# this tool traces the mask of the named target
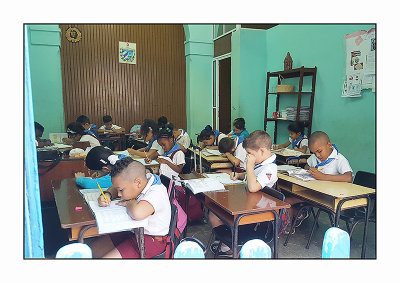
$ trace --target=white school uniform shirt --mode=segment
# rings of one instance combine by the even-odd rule
[[[168,157],[162,156],[159,157],[166,159],[171,162],[175,165],[185,165],[186,161],[185,160],[185,155],[183,151],[182,150],[178,150],[173,156],[172,160],[171,161],[170,155],[172,155],[172,152]],[[159,173],[166,176],[171,179],[172,179],[172,175],[173,176],[177,177],[177,179],[181,179],[179,177],[179,173],[175,171],[166,164],[160,164],[160,166]]]
[[[155,180],[155,175],[148,173],[146,177],[148,181],[147,184],[139,196],[137,197],[137,201],[145,201],[149,203],[153,206],[154,210],[153,214],[147,217],[148,221],[148,225],[144,229],[144,233],[148,235],[157,236],[163,236],[169,233],[169,229],[171,214],[171,208],[169,199],[166,187],[159,181],[155,184],[153,184]]]
[[[182,129],[179,130],[181,130],[181,134],[177,137],[176,142],[177,142],[183,146],[186,150],[190,145],[190,141],[191,141],[190,137],[187,132]]]
[[[335,159],[325,165],[317,167],[319,168],[322,173],[332,175],[336,175],[343,174],[347,172],[353,172],[348,161],[342,154],[337,152],[337,151],[334,147],[332,153],[328,156],[328,160],[329,158],[333,158]],[[322,161],[316,157],[313,153],[307,160],[307,164],[311,167],[315,167],[318,163]]]
[[[310,151],[308,145],[308,139],[306,135],[304,135],[304,137],[300,143],[299,146],[300,150],[303,146],[307,146],[307,148],[306,153],[310,153]],[[290,145],[286,148],[292,149],[292,144],[291,146],[293,139],[289,137],[289,139]]]
[[[238,137],[234,139],[235,141],[235,150],[233,154],[234,157],[239,159],[240,161],[239,168],[246,170],[246,161],[247,153],[243,147],[243,142],[238,145],[237,144],[239,139]]]
[[[154,149],[159,153],[157,154],[162,155],[164,154],[164,150],[162,148],[158,143],[157,140],[155,140],[152,145],[150,149]]]
[[[100,146],[101,145],[99,141],[99,140],[88,134],[86,134],[81,137],[80,142],[83,142],[88,141],[90,143],[90,147],[92,148],[98,146]]]
[[[228,137],[228,136],[220,132],[220,134],[219,134],[217,139],[217,143],[214,141],[214,144],[213,142],[212,146],[216,146],[218,144],[216,143],[220,144],[219,143],[222,138]]]
[[[111,130],[115,130],[116,128],[116,130],[121,129],[121,127],[113,124],[112,123]],[[104,125],[100,127],[99,130],[105,130],[106,129],[105,125]]]
[[[254,171],[256,176],[256,179],[258,182],[262,187],[262,188],[267,187],[272,188],[277,181],[278,180],[277,173],[277,164],[273,163],[276,159],[276,155],[272,153],[272,156],[262,162],[254,167]],[[246,176],[246,182],[247,180],[247,174]]]

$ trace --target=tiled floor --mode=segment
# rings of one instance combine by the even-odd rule
[[[291,238],[287,246],[283,246],[286,235],[280,237],[278,241],[278,258],[285,258],[295,259],[306,258],[321,258],[322,243],[325,231],[330,227],[328,215],[321,212],[319,219],[319,228],[316,229],[309,249],[305,248],[313,220],[312,216],[305,220],[299,228],[296,228],[296,232]],[[45,225],[45,248],[46,258],[54,258],[55,253],[59,248],[68,243],[68,238],[63,229],[54,229],[59,226],[58,216],[56,213],[55,208],[51,208],[51,213],[44,213],[44,221],[48,222],[48,225]],[[211,228],[210,224],[199,221],[188,226],[187,237],[194,237],[200,240],[206,246],[211,234]],[[353,234],[351,241],[351,258],[360,258],[361,254],[361,250],[363,229],[363,224],[359,224]],[[368,228],[366,258],[376,258],[376,224],[370,222]],[[214,258],[213,252],[207,250],[206,258]],[[340,225],[343,230],[346,225],[341,220]]]
[[[306,219],[299,228],[296,228],[295,234],[291,237],[287,246],[283,245],[287,235],[280,236],[278,243],[278,258],[285,258],[295,259],[306,258],[321,258],[324,233],[330,226],[327,214],[321,213],[318,221],[319,225],[315,232],[312,240],[309,249],[305,248],[308,238],[309,233],[311,230],[313,222],[313,216]],[[200,240],[206,247],[211,234],[211,225],[198,222],[188,226],[187,237],[194,237]],[[363,229],[363,224],[359,224],[353,233],[351,240],[351,249],[350,254],[351,258],[361,258],[361,252]],[[376,258],[376,224],[370,222],[368,226],[366,258]],[[212,252],[208,250],[205,258],[215,258]],[[343,230],[346,226],[345,223],[341,221],[339,224]]]

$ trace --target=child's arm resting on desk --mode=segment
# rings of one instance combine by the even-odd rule
[[[94,179],[87,177],[78,177],[76,180],[76,184],[81,187],[85,189],[98,189],[98,187],[97,183],[99,184],[101,188],[107,188],[112,186],[111,178],[109,174],[99,178]]]
[[[273,145],[273,149],[279,149],[288,147],[291,143],[289,142],[291,141],[287,141],[286,143],[279,145]]]
[[[350,171],[346,172],[342,174],[335,175],[325,174],[319,171],[318,169],[310,167],[308,171],[315,179],[319,180],[330,181],[343,182],[347,182],[351,183],[352,181],[352,172]]]
[[[128,214],[130,217],[136,220],[142,220],[151,215],[155,212],[155,210],[151,203],[146,200],[142,200],[138,202],[136,199],[131,199],[133,200],[119,202],[118,205],[125,206]]]

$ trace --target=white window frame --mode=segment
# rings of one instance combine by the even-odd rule
[[[214,41],[224,36],[237,30],[241,28],[241,24],[236,24],[236,27],[233,29],[227,32],[225,31],[226,27],[226,24],[222,24],[223,28],[223,32],[221,36],[215,37],[215,24],[213,24],[213,37]]]
[[[213,100],[216,103],[212,105],[212,120],[213,126],[215,121],[215,129],[219,129],[219,61],[227,58],[231,58],[231,51],[230,53],[224,54],[220,56],[213,58],[212,70],[213,82],[213,86],[212,90],[213,94]],[[214,64],[215,66],[215,73],[214,70]],[[215,110],[215,117],[214,114],[214,108]]]

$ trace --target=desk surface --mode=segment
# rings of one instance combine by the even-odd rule
[[[206,161],[211,163],[218,162],[229,162],[229,159],[227,157],[217,156],[206,156],[203,154],[202,153],[202,158],[206,160]],[[191,151],[193,152],[195,151],[191,148],[187,148]],[[198,150],[196,150],[196,154],[199,155]]]
[[[251,193],[246,190],[246,184],[238,184],[234,185],[225,185],[226,192],[208,192],[202,193],[205,197],[212,201],[232,215],[237,215],[254,212],[264,211],[273,209],[290,208],[289,204],[266,194],[260,191],[259,192]],[[180,177],[187,180],[197,178],[202,178],[201,174],[192,173],[190,174],[179,174]]]
[[[292,157],[297,156],[307,158],[312,155],[308,153],[301,153],[300,155],[296,155],[291,153],[291,150],[279,149],[277,150],[271,150],[271,153],[273,153],[279,156],[285,157]]]
[[[320,181],[321,180],[305,181],[279,173],[277,174],[278,178],[303,187],[328,195],[338,198],[343,198],[356,196],[361,195],[374,194],[375,190],[370,188],[350,183],[344,182]]]
[[[87,225],[96,223],[95,219],[90,209],[85,201],[81,195],[79,189],[76,185],[74,177],[69,179],[65,179],[53,183],[54,187],[54,195],[62,229],[75,227]],[[82,210],[78,211],[75,210],[75,207],[82,207]]]

